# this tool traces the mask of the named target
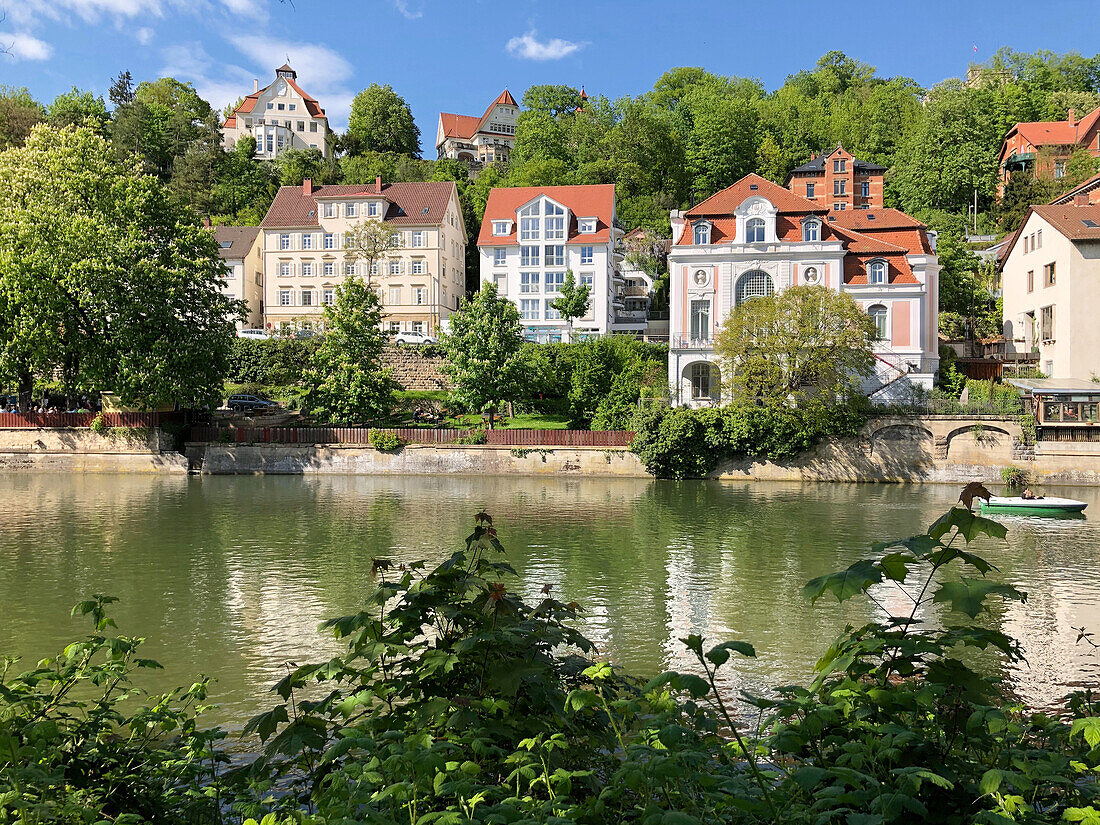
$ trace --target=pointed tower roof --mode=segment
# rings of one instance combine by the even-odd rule
[[[288,62],[283,64],[283,65],[276,69],[276,77],[288,77],[292,79],[296,79],[297,75],[296,71],[292,69]]]

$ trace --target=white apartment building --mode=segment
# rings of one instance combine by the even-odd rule
[[[304,149],[315,148],[326,156],[330,153],[329,140],[331,134],[325,112],[316,99],[304,92],[297,82],[297,74],[287,63],[276,70],[276,80],[261,90],[258,86],[258,80],[254,82],[254,92],[244,99],[222,125],[221,130],[225,147],[230,150],[242,136],[251,135],[256,139],[256,158],[271,160],[286,148]]]
[[[450,113],[441,113],[438,121],[436,145],[439,158],[451,158],[471,162],[490,163],[499,161],[508,162],[515,139],[516,122],[519,112],[519,106],[506,88],[489,106],[481,117],[462,115]]]
[[[1092,380],[1100,374],[1100,204],[1077,205],[1070,203],[1032,206],[1019,229],[1009,242],[1001,262],[1003,313],[1003,333],[1008,353],[1036,353],[1039,368],[1047,378]]]
[[[264,320],[268,330],[317,329],[322,325],[323,306],[334,301],[336,287],[347,275],[358,275],[378,290],[384,307],[386,329],[391,332],[414,331],[435,335],[465,293],[465,252],[467,240],[457,189],[453,182],[417,182],[384,184],[379,177],[373,185],[340,185],[314,186],[308,178],[301,186],[280,188],[261,225],[264,266]],[[344,245],[344,233],[365,220],[379,220],[392,227],[396,245],[372,266],[350,256]]]
[[[237,322],[237,328],[256,328],[261,325],[263,314],[263,259],[260,227],[218,226],[213,229],[219,248],[219,255],[228,270],[223,291],[229,298],[243,300],[247,305],[246,320]]]
[[[481,283],[493,282],[501,295],[516,303],[527,340],[546,343],[567,340],[567,324],[550,305],[558,296],[567,271],[571,270],[577,283],[590,286],[589,312],[573,323],[573,338],[605,335],[616,330],[617,314],[624,310],[623,279],[619,271],[623,255],[617,246],[622,233],[615,226],[615,186],[601,185],[495,188],[490,192],[478,240]]]
[[[895,209],[834,209],[802,197],[753,173],[686,211],[671,213],[673,244],[670,254],[670,330],[669,379],[674,404],[708,405],[720,402],[721,373],[713,342],[733,308],[748,300],[773,294],[793,285],[822,285],[850,295],[874,319],[878,332],[874,373],[863,388],[874,400],[885,401],[905,397],[913,386],[930,389],[938,363],[938,260],[928,233],[921,223]]]

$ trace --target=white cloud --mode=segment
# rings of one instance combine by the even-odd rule
[[[106,17],[117,19],[131,19],[140,15],[161,16],[168,5],[175,4],[177,0],[21,0],[7,8],[14,21],[29,24],[42,19],[57,20],[68,20],[74,15],[86,23],[95,23]]]
[[[40,61],[49,59],[53,52],[53,47],[48,43],[24,33],[6,33],[0,32],[0,51],[5,51],[16,60]]]
[[[259,20],[266,20],[268,16],[267,4],[266,0],[221,0],[222,3],[230,13]]]
[[[160,71],[161,76],[170,76],[193,84],[197,93],[219,112],[227,105],[252,92],[254,75],[244,68],[214,60],[199,43],[176,44],[161,51],[165,62]]]
[[[141,45],[146,46],[150,44],[154,37],[154,30],[148,27],[140,27],[133,32],[135,37]]]
[[[507,42],[506,47],[507,52],[519,58],[540,61],[556,60],[567,56],[581,49],[586,43],[570,41],[559,38],[554,38],[544,41],[537,40],[537,31],[533,29],[519,37],[513,37]]]
[[[409,8],[408,0],[393,0],[395,6],[402,16],[409,20],[413,20],[421,18],[424,15],[422,10],[411,11]]]

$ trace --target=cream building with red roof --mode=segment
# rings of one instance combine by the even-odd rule
[[[450,158],[472,162],[488,163],[508,160],[515,140],[516,119],[519,113],[519,106],[506,88],[489,106],[481,117],[444,113],[440,113],[437,131],[436,145],[439,158]]]
[[[644,333],[645,318],[617,321],[624,307],[625,282],[620,271],[623,255],[618,246],[623,232],[615,226],[615,185],[596,185],[495,188],[490,191],[478,240],[481,283],[495,283],[500,294],[517,304],[526,339],[543,343],[567,339],[567,324],[549,304],[557,298],[567,271],[573,271],[576,283],[590,286],[589,313],[573,323],[573,338],[605,335],[611,332]]]
[[[714,347],[715,338],[734,307],[755,297],[771,295],[793,285],[822,285],[851,295],[874,319],[881,339],[876,346],[876,370],[863,389],[877,401],[899,397],[915,386],[930,388],[938,365],[938,260],[927,229],[914,219],[895,209],[832,210],[820,202],[813,202],[753,173],[688,210],[671,212],[673,244],[670,254],[670,334],[669,379],[675,404],[703,405],[719,402],[720,369]]]
[[[224,147],[231,149],[242,136],[251,135],[256,139],[256,157],[260,159],[273,159],[286,148],[302,149],[317,148],[325,157],[330,153],[329,140],[331,133],[325,112],[316,99],[307,94],[297,83],[297,74],[287,63],[276,69],[276,80],[262,89],[257,88],[238,105],[221,126]]]

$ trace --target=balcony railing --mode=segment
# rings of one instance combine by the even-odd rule
[[[620,290],[620,294],[624,297],[648,297],[648,289],[644,286],[627,285]]]
[[[708,350],[714,348],[714,342],[712,338],[670,337],[670,348],[675,349],[700,350]]]

